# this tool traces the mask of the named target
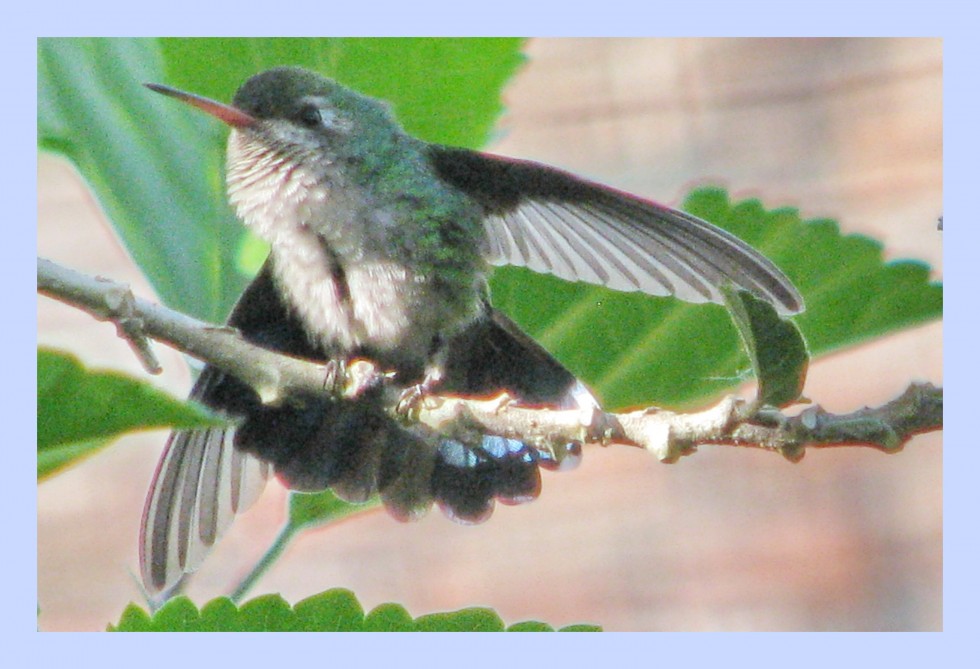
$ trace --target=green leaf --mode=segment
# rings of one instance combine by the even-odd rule
[[[799,330],[791,321],[780,318],[772,306],[744,291],[725,289],[726,303],[749,355],[756,378],[759,379],[758,400],[763,404],[780,407],[793,403],[799,398],[805,381],[808,359],[805,343]]]
[[[117,626],[107,625],[107,631],[114,631],[119,630],[135,632],[144,632],[151,631],[152,627],[152,620],[151,616],[148,612],[134,604],[130,603],[123,613]]]
[[[562,628],[557,631],[562,632],[601,632],[602,628],[596,625],[580,624],[574,624]]]
[[[505,627],[498,614],[487,608],[469,608],[454,612],[425,615],[413,620],[402,605],[390,603],[380,605],[365,616],[363,608],[353,592],[338,587],[305,599],[291,607],[280,595],[264,595],[251,600],[238,607],[228,598],[220,598],[210,601],[200,610],[185,596],[174,597],[152,615],[132,603],[125,609],[118,624],[108,626],[108,631],[307,631],[330,632],[365,631],[467,631],[504,631]],[[511,625],[506,631],[554,631],[553,627],[541,622],[528,621]],[[579,624],[566,627],[560,631],[600,631],[598,626]]]
[[[555,628],[545,623],[537,621],[524,621],[526,622],[517,623],[508,627],[507,632],[553,632]]]
[[[656,404],[680,408],[695,406],[734,388],[746,378],[751,365],[723,306],[695,305],[633,293],[623,293],[535,274],[522,268],[498,269],[491,283],[495,305],[507,313],[596,391],[609,409]],[[736,234],[769,257],[795,282],[806,302],[806,312],[794,318],[814,357],[890,332],[942,317],[942,285],[929,280],[928,266],[914,261],[883,263],[880,244],[859,235],[841,236],[833,221],[803,221],[794,209],[765,210],[757,200],[731,203],[725,190],[709,188],[695,190],[686,200],[684,209]]]
[[[365,616],[362,607],[353,592],[338,588],[308,598],[297,603],[294,609],[297,619],[299,629],[303,631],[319,631],[325,626],[332,631],[363,631]]]
[[[823,354],[900,329],[940,318],[942,314],[942,284],[930,281],[928,264],[913,260],[883,261],[881,243],[862,235],[841,235],[837,223],[829,219],[801,220],[797,209],[787,208],[766,211],[757,199],[731,204],[725,191],[715,189],[695,190],[684,206],[695,215],[711,216],[712,222],[734,229],[747,241],[762,250],[790,276],[806,299],[806,311],[795,318],[813,355]]]
[[[427,141],[477,148],[485,144],[503,107],[500,91],[524,60],[521,50],[524,40],[516,38],[308,38],[286,39],[224,38],[168,38],[160,41],[169,84],[210,97],[230,101],[235,91],[249,76],[277,65],[295,65],[315,70],[365,94],[388,101],[393,107],[399,120],[408,132]]]
[[[219,597],[208,602],[201,611],[199,616],[200,626],[194,631],[211,631],[215,632],[222,631],[236,624],[239,613],[235,604],[228,597]]]
[[[237,619],[228,616],[229,622],[234,621],[234,627],[230,628],[221,627],[218,631],[280,632],[301,631],[296,614],[280,595],[262,595],[245,603],[240,606]],[[340,631],[326,626],[322,631]]]
[[[257,269],[255,249],[226,203],[223,180],[225,128],[211,117],[142,88],[142,82],[166,83],[226,101],[248,77],[270,67],[286,64],[304,65],[392,103],[405,129],[429,140],[474,147],[484,144],[502,108],[499,91],[523,60],[520,39],[425,38],[245,39],[78,39],[48,38],[38,40],[38,146],[64,154],[80,169],[128,249],[165,303],[183,312],[215,323],[223,320],[249,278],[240,269]]]
[[[473,607],[450,613],[441,613],[425,615],[417,618],[415,622],[418,631],[440,632],[494,632],[505,631],[504,623],[496,612],[487,608]]]
[[[131,254],[166,304],[183,312],[213,322],[222,321],[246,280],[234,272],[234,255],[243,232],[225,201],[221,176],[223,129],[202,114],[189,114],[177,104],[162,104],[162,99],[141,86],[144,82],[164,81],[164,60],[155,39],[82,39],[38,39],[38,141],[41,148],[63,154],[76,165]]]
[[[191,600],[185,596],[179,596],[168,601],[166,605],[160,608],[152,617],[149,631],[172,631],[176,632],[199,631],[214,631],[215,625],[213,618],[201,619],[201,614]],[[222,618],[226,617],[226,612],[222,609],[218,615]],[[220,607],[216,607],[210,611],[212,616]]]
[[[400,604],[386,603],[376,607],[366,616],[363,629],[365,631],[411,632],[417,629],[414,621],[404,607]]]
[[[148,384],[117,372],[99,372],[86,370],[75,357],[68,353],[39,348],[37,361],[38,389],[37,445],[38,453],[38,478],[42,479],[100,448],[125,432],[164,427],[186,428],[219,424],[223,422],[198,405],[177,400]]]
[[[353,504],[342,500],[330,491],[326,490],[318,493],[309,493],[291,492],[289,499],[289,512],[287,524],[290,531],[296,531],[308,526],[314,526],[337,520],[348,515],[376,507],[379,502],[376,498],[364,504]]]

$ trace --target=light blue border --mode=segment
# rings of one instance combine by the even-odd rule
[[[614,666],[625,664],[716,666],[829,665],[956,666],[960,642],[967,657],[976,656],[974,639],[963,634],[976,628],[977,586],[977,438],[968,438],[963,418],[977,413],[965,405],[977,396],[966,380],[976,377],[977,327],[971,314],[977,313],[976,206],[969,206],[978,187],[976,23],[966,2],[662,2],[542,3],[505,1],[475,4],[464,12],[460,3],[402,3],[397,15],[356,2],[354,15],[335,2],[276,3],[268,16],[243,3],[164,3],[85,2],[62,9],[49,4],[18,8],[28,15],[9,19],[3,44],[10,67],[4,111],[7,139],[2,166],[4,191],[14,204],[4,223],[14,242],[2,245],[3,267],[13,268],[4,341],[7,399],[3,402],[5,424],[13,426],[4,442],[14,464],[1,497],[10,520],[4,562],[9,596],[1,629],[21,632],[5,653],[39,667],[82,662],[114,667],[123,662],[144,666],[203,666],[221,664],[280,666],[350,664],[368,667],[382,663],[436,666],[520,666],[543,659],[556,666]],[[946,444],[954,445],[947,454],[945,570],[945,634],[899,635],[659,635],[524,636],[270,636],[238,635],[231,637],[68,634],[33,634],[36,595],[35,518],[32,457],[30,451],[36,378],[32,368],[36,303],[32,288],[34,235],[25,222],[36,216],[36,145],[26,128],[35,124],[35,37],[39,35],[110,34],[306,34],[313,28],[332,34],[460,34],[721,36],[726,35],[901,35],[942,36],[945,41],[944,123],[952,141],[946,143],[945,218],[945,286],[950,305],[944,345],[949,358],[956,361],[944,383],[950,393]]]

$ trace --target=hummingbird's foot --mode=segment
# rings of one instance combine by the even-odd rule
[[[361,359],[348,360],[343,358],[335,358],[328,361],[325,366],[326,374],[324,380],[324,389],[336,397],[350,399],[355,399],[367,391],[384,383],[391,375],[381,372],[375,364],[367,360]]]
[[[324,365],[325,373],[323,384],[323,388],[332,395],[337,396],[342,396],[346,383],[346,372],[347,362],[343,359],[331,359]]]
[[[420,406],[425,394],[421,384],[417,384],[405,389],[401,394],[395,408],[396,413],[407,417],[416,414]]]
[[[396,413],[401,415],[410,416],[417,412],[426,396],[432,394],[433,390],[443,381],[443,372],[441,368],[433,366],[428,369],[421,383],[410,386],[403,391],[395,408]]]

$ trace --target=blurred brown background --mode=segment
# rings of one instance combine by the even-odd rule
[[[367,609],[386,601],[402,602],[413,615],[477,605],[494,606],[508,623],[536,618],[558,625],[594,621],[609,630],[939,630],[942,626],[942,434],[918,437],[895,457],[860,448],[811,451],[798,466],[754,450],[708,448],[669,467],[632,448],[589,449],[579,470],[545,476],[543,496],[531,505],[499,509],[486,525],[462,528],[434,512],[418,524],[400,525],[379,510],[301,537],[251,594],[279,592],[292,602],[330,587],[351,587]],[[528,43],[529,62],[506,91],[507,113],[494,152],[548,162],[623,189],[675,204],[695,184],[723,184],[737,197],[758,196],[768,207],[796,206],[805,218],[835,217],[847,233],[869,233],[883,241],[885,257],[926,260],[942,278],[941,236],[934,223],[942,211],[942,41],[935,39],[543,39]],[[136,582],[136,538],[145,490],[166,435],[155,433],[129,438],[38,488],[38,584],[41,630],[99,630],[118,618],[127,601],[141,601]],[[812,366],[806,394],[836,412],[887,402],[914,379],[942,383],[942,326],[936,322],[823,360]],[[152,294],[105,225],[98,208],[67,164],[44,154],[39,159],[38,253],[84,271],[130,282],[140,294]],[[282,521],[284,492],[273,483],[258,506],[239,521],[192,582],[189,592],[198,602],[229,591],[264,549]],[[143,373],[113,329],[66,307],[38,298],[38,341],[75,351],[89,364]],[[178,395],[186,394],[190,377],[180,356],[160,348],[166,372],[154,382]]]

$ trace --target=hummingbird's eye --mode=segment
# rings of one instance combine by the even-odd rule
[[[313,105],[306,105],[299,111],[298,118],[300,122],[310,128],[315,128],[321,125],[322,121],[320,109]]]

